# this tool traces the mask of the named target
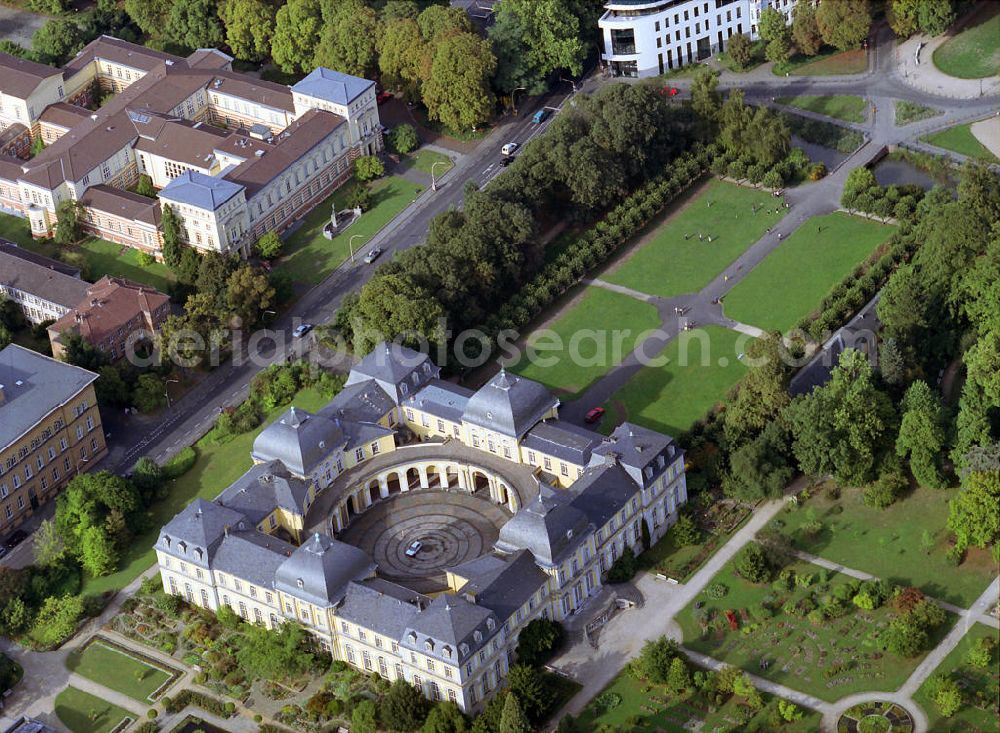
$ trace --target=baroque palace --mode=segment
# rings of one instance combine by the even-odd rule
[[[259,434],[252,448],[253,467],[212,501],[196,500],[163,527],[155,547],[165,591],[213,611],[227,605],[246,620],[273,627],[287,620],[300,622],[333,657],[390,679],[405,678],[432,699],[450,699],[472,714],[503,684],[522,628],[534,618],[567,619],[601,591],[605,573],[625,551],[642,552],[644,533],[654,542],[664,534],[687,499],[683,452],[671,437],[625,422],[606,437],[558,420],[559,401],[540,384],[502,371],[475,393],[439,378],[439,370],[426,355],[395,345],[381,344],[352,369],[343,390],[315,415],[293,407]],[[507,515],[493,548],[446,571],[441,589],[426,594],[385,578],[369,553],[336,538],[372,506],[412,492],[437,491],[443,500],[464,493],[487,498]]]
[[[374,82],[319,67],[291,88],[232,71],[232,58],[216,49],[199,49],[185,59],[103,35],[86,46],[62,70],[0,53],[0,210],[28,218],[34,238],[53,235],[59,203],[69,200],[80,204],[82,226],[91,234],[162,257],[161,214],[168,205],[181,220],[181,238],[195,249],[247,254],[254,241],[269,230],[282,230],[350,177],[353,159],[380,151],[383,145]],[[160,193],[155,200],[129,191],[144,174]],[[26,159],[33,140],[46,145],[36,156]]]

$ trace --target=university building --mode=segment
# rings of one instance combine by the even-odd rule
[[[383,145],[373,82],[319,67],[291,88],[233,72],[231,57],[214,49],[199,49],[185,59],[103,35],[89,44],[61,70],[0,53],[0,132],[13,141],[40,138],[47,146],[30,160],[0,154],[0,211],[26,217],[35,238],[53,235],[58,204],[69,199],[81,204],[84,229],[95,235],[161,257],[162,208],[169,206],[181,219],[183,240],[197,249],[246,255],[257,237],[269,230],[282,230],[349,178],[353,159],[380,151]],[[128,192],[144,174],[161,193],[155,200]]]
[[[272,627],[293,619],[309,630],[323,649],[361,670],[416,684],[430,699],[452,700],[472,714],[504,683],[522,627],[535,618],[568,619],[600,592],[611,564],[625,552],[642,553],[644,533],[653,541],[663,536],[687,498],[683,452],[671,437],[625,422],[606,437],[559,420],[559,401],[538,383],[501,371],[478,391],[467,390],[439,378],[439,370],[426,355],[383,343],[353,368],[343,390],[319,412],[311,413],[292,407],[257,436],[252,448],[253,467],[212,502],[197,500],[164,526],[155,547],[165,591],[213,611],[225,604],[246,620]],[[435,592],[421,592],[384,578],[368,553],[337,538],[354,519],[374,505],[407,491],[471,492],[503,508],[507,514],[494,547],[444,573],[443,585]]]
[[[772,7],[782,12],[790,24],[796,0],[606,0],[604,13],[599,20],[603,46],[602,60],[613,76],[642,77],[655,76],[705,59],[726,49],[729,39],[735,34],[743,34],[756,41],[759,37],[758,24],[763,9]]]

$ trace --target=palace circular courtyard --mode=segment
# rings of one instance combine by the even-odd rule
[[[374,504],[362,514],[353,518],[349,526],[338,535],[338,539],[364,550],[377,563],[379,576],[423,593],[437,592],[446,588],[446,570],[486,554],[497,540],[501,526],[512,516],[505,508],[492,502],[488,492],[445,491],[432,489],[412,491],[391,496]],[[406,550],[415,540],[423,544],[415,557],[407,557]]]

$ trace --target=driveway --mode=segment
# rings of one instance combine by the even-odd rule
[[[12,41],[27,48],[31,48],[31,40],[33,33],[46,22],[49,18],[25,11],[0,5],[0,38]]]

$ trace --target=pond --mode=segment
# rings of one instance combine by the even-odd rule
[[[797,136],[793,135],[791,139],[792,146],[802,148],[813,162],[821,162],[825,164],[828,170],[831,170],[849,156],[831,148],[812,143],[807,142]]]
[[[908,162],[903,160],[895,160],[891,158],[885,158],[874,166],[873,172],[878,183],[883,186],[894,184],[898,185],[915,184],[926,190],[930,189],[937,183],[931,175]]]

